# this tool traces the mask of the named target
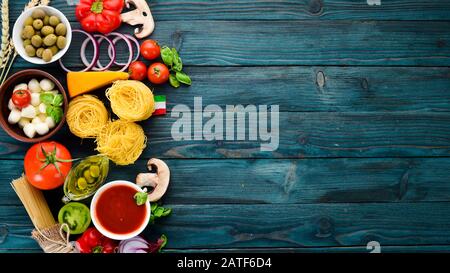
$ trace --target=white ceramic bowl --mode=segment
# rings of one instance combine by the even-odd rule
[[[104,191],[110,188],[115,186],[122,185],[129,186],[135,188],[137,191],[144,192],[139,186],[134,183],[128,181],[122,180],[117,180],[105,184],[100,188],[97,191],[93,197],[90,208],[90,212],[92,221],[94,225],[98,230],[101,233],[107,237],[116,240],[124,240],[129,239],[138,235],[143,232],[147,225],[150,219],[151,211],[150,203],[148,200],[145,205],[146,207],[146,215],[142,225],[139,229],[127,234],[116,234],[109,231],[102,227],[103,226],[99,223],[95,208],[99,197]]]
[[[13,30],[13,42],[18,53],[22,58],[31,63],[38,64],[48,64],[56,61],[60,59],[67,51],[70,46],[72,38],[72,31],[71,26],[68,20],[63,13],[56,9],[52,7],[46,6],[38,6],[29,9],[24,12],[19,16],[14,25]],[[35,9],[41,9],[45,11],[49,15],[53,15],[57,16],[60,20],[65,25],[67,30],[66,37],[66,45],[64,49],[59,50],[57,54],[48,62],[46,62],[40,58],[36,57],[30,57],[26,54],[21,36],[22,31],[24,26],[24,22],[32,13]]]

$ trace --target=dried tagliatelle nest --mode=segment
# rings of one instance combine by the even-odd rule
[[[133,164],[139,157],[146,146],[147,139],[141,126],[135,123],[119,119],[120,120],[113,121],[104,126],[101,131],[96,140],[97,146],[97,150],[108,157],[118,165],[126,165]]]

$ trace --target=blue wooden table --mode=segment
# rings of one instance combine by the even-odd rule
[[[151,0],[150,4],[157,25],[152,39],[178,48],[194,84],[188,88],[155,87],[155,93],[167,95],[169,114],[142,122],[150,142],[137,164],[127,167],[114,167],[108,178],[133,180],[138,172],[145,172],[145,162],[152,157],[164,159],[172,170],[171,186],[163,202],[174,211],[171,216],[158,222],[145,232],[150,237],[164,233],[169,237],[168,252],[252,251],[329,252],[368,251],[365,246],[371,241],[379,242],[382,252],[450,251],[450,0],[381,0],[381,5],[368,5],[367,0],[280,0],[276,1],[248,0],[212,1]],[[223,107],[228,104],[280,105],[280,147],[274,152],[261,151],[254,141],[217,141],[195,140],[173,141],[170,130],[175,120],[170,114],[171,108],[179,103],[192,107],[196,96],[202,96],[204,105],[215,104]],[[8,183],[21,174],[24,154],[29,146],[14,140],[0,130],[0,252],[41,252],[38,246],[30,237],[32,225],[23,207]],[[87,140],[82,142],[65,128],[54,139],[70,147],[74,158],[93,154],[94,144]],[[61,0],[50,3],[65,13],[75,28],[74,7]],[[11,2],[11,25],[20,13],[26,1]],[[59,210],[61,191],[45,194],[53,208]],[[65,75],[56,64],[43,67],[65,83]],[[66,59],[72,68],[81,67],[77,52],[71,52]],[[18,58],[13,67],[14,72],[33,66]],[[132,33],[130,27],[122,27],[123,31]]]

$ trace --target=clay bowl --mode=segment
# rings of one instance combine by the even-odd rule
[[[6,133],[17,140],[29,143],[34,143],[46,140],[53,136],[57,131],[61,129],[65,121],[68,105],[68,100],[65,89],[57,79],[45,71],[34,69],[27,69],[16,73],[9,77],[0,88],[0,125]],[[35,78],[39,81],[45,77],[55,83],[55,91],[57,88],[64,98],[63,109],[64,114],[61,121],[45,135],[41,136],[37,135],[33,138],[28,138],[17,124],[8,124],[8,118],[10,111],[8,108],[8,102],[12,95],[14,86],[20,83],[28,83],[33,78]]]

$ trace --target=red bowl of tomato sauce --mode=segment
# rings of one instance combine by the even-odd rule
[[[108,183],[102,186],[95,194],[91,203],[91,219],[96,228],[105,236],[117,240],[125,240],[139,235],[146,227],[150,219],[151,212],[150,205],[148,201],[143,205],[137,205],[133,196],[138,192],[144,192],[141,188],[134,183],[122,180],[116,180]]]

